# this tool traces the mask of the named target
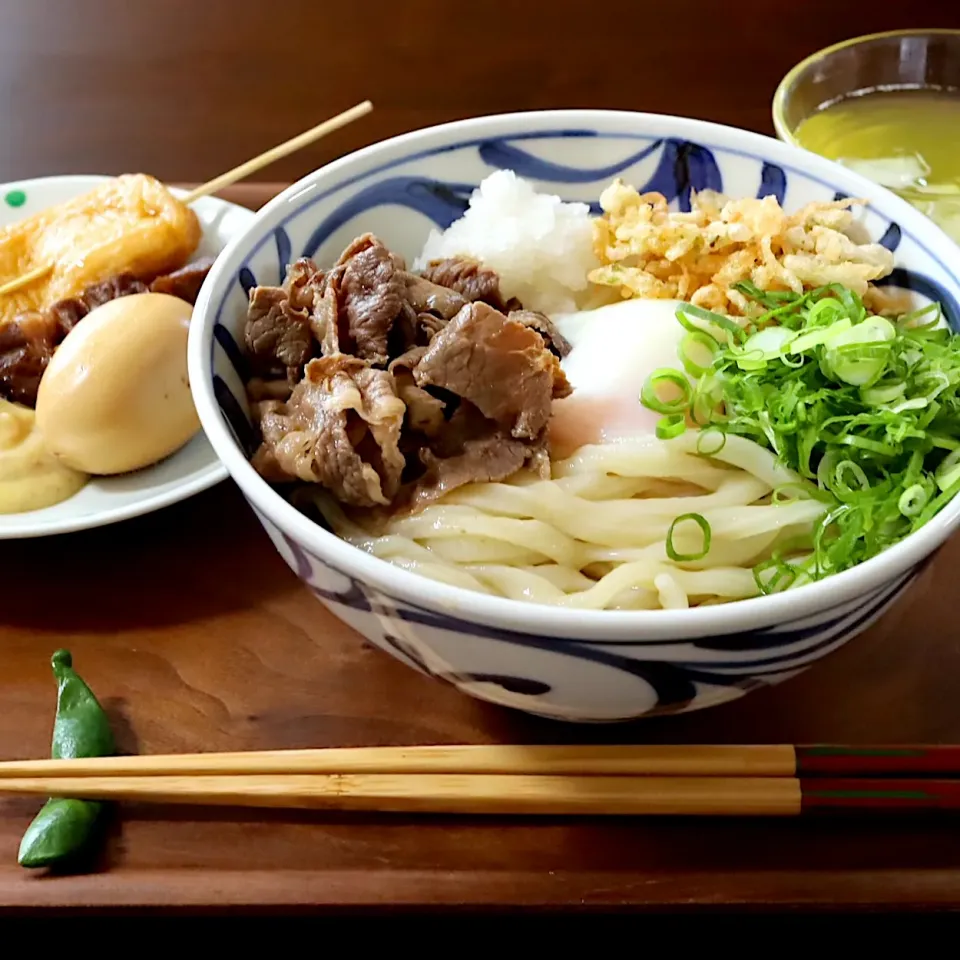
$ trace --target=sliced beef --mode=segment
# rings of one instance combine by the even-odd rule
[[[317,319],[324,314],[323,300],[326,289],[326,276],[310,258],[301,258],[289,266],[282,286],[258,286],[251,290],[244,336],[247,351],[257,375],[269,379],[286,376],[292,386],[301,378],[306,362],[318,352],[313,340],[323,344],[323,323]]]
[[[535,441],[520,440],[510,436],[466,402],[457,410],[439,441],[420,451],[419,458],[425,469],[421,476],[403,493],[399,507],[402,512],[416,512],[455,489],[472,482],[497,482],[507,479],[528,463],[544,475],[549,476],[549,460],[544,436]]]
[[[247,320],[244,332],[246,348],[254,367],[259,374],[269,377],[285,374],[292,385],[300,379],[305,365],[313,354],[313,339],[309,313],[304,309],[296,307],[287,291],[280,287],[259,286],[251,289]]]
[[[403,307],[393,326],[388,343],[389,357],[396,358],[415,348],[427,346],[436,334],[446,325],[447,321],[431,313],[418,313],[408,301]]]
[[[340,355],[312,360],[307,364],[304,377],[285,405],[269,401],[261,407],[259,420],[263,443],[254,458],[254,465],[267,479],[277,479],[278,473],[287,478],[319,483],[343,503],[364,508],[389,504],[398,492],[405,461],[398,445],[405,409],[403,401],[397,398],[393,376],[356,358]]]
[[[426,352],[426,346],[415,346],[399,356],[389,364],[388,370],[396,376],[400,374],[411,373],[423,357]]]
[[[293,388],[287,379],[266,379],[255,377],[247,382],[246,389],[247,395],[251,403],[259,403],[263,401],[286,401],[289,397]]]
[[[290,266],[283,288],[258,288],[252,295],[245,338],[257,373],[247,384],[248,396],[263,439],[253,464],[269,481],[319,483],[347,507],[363,510],[368,518],[418,510],[466,483],[503,481],[525,466],[549,477],[547,430],[552,401],[571,391],[558,361],[571,348],[547,317],[504,299],[497,274],[474,261],[459,257],[432,263],[422,277],[414,274],[373,235],[355,239],[327,273],[305,258]]]
[[[193,262],[174,272],[158,277],[152,281],[149,288],[151,292],[167,294],[184,300],[195,305],[201,287],[214,263],[215,258],[209,257]]]
[[[509,319],[515,320],[537,331],[543,339],[547,347],[558,359],[562,359],[568,355],[572,349],[570,344],[560,333],[548,316],[538,311],[520,309],[511,311],[508,315]]]
[[[433,338],[446,325],[447,321],[437,317],[431,313],[421,313],[417,315],[418,332],[419,338],[427,345]]]
[[[418,314],[432,315],[443,322],[450,321],[469,301],[457,292],[415,274],[408,273],[404,275],[406,287],[406,300]]]
[[[416,384],[412,371],[426,351],[426,347],[415,347],[390,363],[388,369],[393,374],[396,384],[397,395],[406,405],[405,427],[431,438],[439,434],[445,423],[444,411],[445,403]]]
[[[312,312],[318,299],[322,294],[325,275],[310,258],[301,258],[288,266],[283,288],[288,294],[294,309]]]
[[[481,413],[517,439],[536,439],[549,421],[552,400],[569,394],[570,388],[556,357],[547,349],[543,339],[537,331],[505,316],[486,304],[478,302],[467,305],[433,339],[413,372],[417,385],[443,388],[472,403]]]
[[[405,275],[398,267],[393,255],[374,237],[369,234],[359,238],[345,250],[337,265],[344,267],[340,287],[340,305],[346,318],[352,354],[376,364],[386,364],[389,358],[387,346],[390,330],[405,301],[406,290]]]
[[[418,345],[418,335],[419,325],[417,313],[409,303],[405,302],[402,306],[401,311],[395,320],[388,339],[388,353],[392,358],[396,358]]]
[[[483,302],[503,312],[507,309],[507,305],[501,293],[499,275],[475,260],[463,257],[453,257],[431,262],[421,274],[424,278],[438,285],[452,289],[471,302]]]
[[[314,337],[321,346],[322,356],[333,356],[341,352],[341,342],[347,343],[348,336],[339,306],[340,292],[340,283],[345,269],[339,268],[326,276],[314,300],[313,308],[310,318],[310,325]]]

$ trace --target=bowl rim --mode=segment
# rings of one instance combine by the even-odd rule
[[[908,578],[960,524],[960,495],[922,528],[875,557],[846,571],[787,592],[732,601],[728,603],[680,610],[600,611],[536,604],[481,593],[435,581],[363,552],[306,517],[258,475],[231,434],[214,395],[210,357],[220,304],[240,265],[232,263],[243,247],[254,245],[271,231],[288,206],[320,189],[316,184],[334,180],[339,172],[420,140],[473,133],[536,118],[539,122],[594,123],[625,121],[673,129],[664,135],[735,140],[735,145],[716,147],[734,152],[751,147],[766,160],[782,162],[828,184],[850,183],[850,196],[881,197],[887,215],[914,236],[930,236],[944,249],[951,271],[960,277],[960,249],[934,224],[895,194],[834,162],[771,137],[707,121],[647,112],[572,109],[527,111],[483,116],[423,128],[366,146],[304,176],[262,207],[246,230],[232,239],[216,262],[198,300],[190,330],[188,368],[195,404],[208,439],[255,512],[338,574],[345,575],[410,607],[508,631],[575,639],[590,643],[659,643],[770,628],[831,612]]]
[[[788,92],[799,76],[811,65],[833,54],[849,48],[880,40],[896,37],[943,36],[954,36],[960,39],[960,28],[911,28],[907,29],[885,31],[860,36],[841,41],[815,51],[794,65],[783,77],[778,84],[771,102],[772,120],[777,136],[786,143],[803,149],[787,124],[784,116]]]

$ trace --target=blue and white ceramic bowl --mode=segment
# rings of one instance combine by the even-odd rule
[[[575,721],[612,721],[713,706],[795,675],[872,624],[908,588],[930,557],[960,523],[960,498],[909,539],[853,570],[781,595],[681,611],[600,612],[558,609],[481,595],[421,578],[353,548],[299,513],[255,473],[247,458],[251,436],[240,372],[244,361],[239,347],[248,289],[256,283],[277,284],[290,261],[304,254],[329,264],[354,236],[368,230],[412,261],[432,226],[445,227],[463,213],[472,190],[493,169],[509,168],[565,199],[594,202],[615,175],[646,190],[657,190],[685,210],[692,190],[712,187],[736,197],[775,194],[787,208],[848,195],[870,199],[862,226],[896,253],[897,269],[890,282],[939,299],[954,328],[960,328],[960,249],[926,219],[891,193],[828,161],[762,136],[703,122],[664,116],[602,111],[556,111],[486,117],[418,131],[361,150],[309,175],[268,204],[219,257],[197,304],[191,329],[189,368],[197,408],[207,436],[285,560],[323,604],[370,641],[414,668],[483,699],[547,717]]]

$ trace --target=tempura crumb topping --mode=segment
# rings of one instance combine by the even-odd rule
[[[855,199],[811,203],[789,216],[773,196],[733,200],[713,191],[703,191],[692,196],[690,213],[670,211],[665,197],[658,193],[641,193],[617,179],[599,197],[603,215],[594,220],[595,252],[602,265],[589,273],[591,282],[617,289],[623,298],[681,299],[717,312],[735,316],[748,316],[758,308],[733,287],[740,281],[750,281],[764,291],[783,290],[797,292],[832,283],[841,284],[864,296],[870,283],[891,273],[894,265],[893,254],[879,243],[858,243],[851,234],[855,224],[852,208],[866,202]]]

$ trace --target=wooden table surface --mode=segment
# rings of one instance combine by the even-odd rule
[[[774,8],[757,0],[696,0],[655,6],[625,2],[598,9],[574,0],[491,2],[453,8],[442,0],[370,1],[331,10],[314,0],[0,0],[0,181],[45,174],[146,169],[169,181],[200,181],[366,96],[377,104],[374,115],[263,174],[287,180],[367,142],[430,123],[501,110],[570,106],[633,108],[692,115],[770,132],[769,102],[778,78],[799,58],[828,43],[865,32],[907,26],[960,26],[956,0],[917,0],[908,6],[814,0]],[[874,628],[797,679],[710,712],[617,727],[584,729],[528,719],[466,698],[369,648],[307,594],[276,553],[230,482],[178,506],[116,527],[54,539],[0,543],[4,606],[0,621],[0,755],[10,758],[46,755],[54,702],[48,655],[65,644],[114,717],[123,750],[162,752],[430,742],[663,742],[960,741],[960,636],[953,607],[960,540],[948,545],[920,584]],[[155,808],[123,809],[96,874],[50,878],[16,867],[18,840],[37,805],[0,800],[0,910],[30,907],[385,906],[926,909],[960,904],[960,834],[953,825],[861,822],[733,822],[411,821]],[[265,185],[235,194],[255,206],[272,191]]]

